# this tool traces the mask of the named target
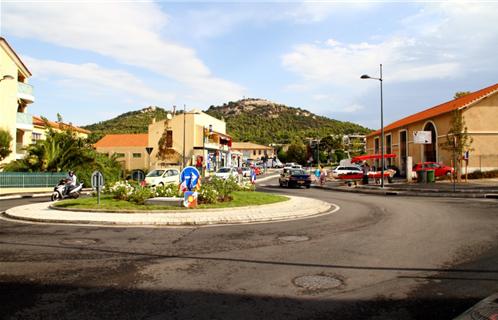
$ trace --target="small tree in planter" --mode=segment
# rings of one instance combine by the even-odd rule
[[[463,117],[461,110],[455,110],[453,113],[452,118],[450,123],[450,127],[446,136],[446,142],[442,146],[443,149],[451,151],[454,159],[456,160],[454,164],[457,177],[459,182],[461,181],[462,169],[462,156],[465,151],[472,151],[471,146],[473,139],[468,134],[468,130]]]

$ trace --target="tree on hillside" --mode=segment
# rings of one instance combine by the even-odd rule
[[[454,165],[456,169],[456,174],[459,181],[460,181],[462,172],[461,163],[462,157],[465,151],[472,151],[471,146],[473,139],[468,134],[468,130],[463,117],[461,110],[455,110],[453,113],[449,129],[446,136],[446,141],[441,148],[452,151],[453,159],[456,159],[456,163]]]
[[[456,92],[454,96],[454,100],[455,99],[462,97],[471,93],[470,91],[458,91],[460,92]]]
[[[0,129],[0,161],[4,159],[12,152],[10,149],[10,145],[12,141],[12,138],[9,132],[3,129]]]
[[[287,151],[287,161],[290,162],[296,162],[300,164],[305,164],[306,162],[306,147],[301,140],[296,139],[292,142]]]

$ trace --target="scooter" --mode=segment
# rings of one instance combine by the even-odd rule
[[[76,187],[70,189],[68,193],[64,193],[66,186],[66,180],[64,179],[59,181],[59,182],[54,188],[53,192],[51,196],[51,201],[55,201],[62,200],[68,198],[76,199],[80,196],[80,192],[83,186],[83,183],[78,184]]]

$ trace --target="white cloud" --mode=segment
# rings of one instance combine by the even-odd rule
[[[162,105],[166,102],[172,102],[175,98],[174,94],[166,93],[151,89],[141,80],[127,72],[120,70],[107,69],[93,63],[79,64],[66,63],[50,60],[42,60],[29,57],[23,57],[23,59],[30,67],[36,79],[37,77],[58,83],[65,87],[85,89],[80,91],[85,91],[90,95],[119,96],[123,100],[127,99],[131,96],[138,97],[147,104],[154,105]]]
[[[358,13],[358,11],[363,11],[371,8],[376,4],[375,2],[361,1],[351,1],[347,2],[341,1],[326,1],[322,2],[314,1],[306,1],[308,2],[298,3],[292,8],[284,12],[284,16],[298,23],[317,23],[325,20],[335,15],[342,15],[348,13]]]
[[[282,65],[287,69],[299,75],[304,79],[319,84],[327,83],[339,86],[351,86],[356,83],[361,74],[368,73],[372,76],[378,76],[378,65],[383,62],[385,70],[384,80],[396,82],[459,77],[480,70],[497,69],[498,64],[492,52],[498,52],[498,12],[496,4],[446,3],[440,4],[427,4],[416,14],[406,18],[402,22],[403,28],[377,42],[340,43],[333,39],[329,39],[322,42],[310,42],[296,45],[292,51],[282,56]]]
[[[231,96],[242,96],[245,90],[242,86],[214,76],[208,68],[192,49],[162,38],[160,33],[168,27],[169,17],[161,11],[160,6],[153,2],[105,2],[49,3],[43,2],[31,3],[8,3],[4,5],[2,27],[15,36],[38,39],[59,46],[94,52],[113,59],[120,63],[146,69],[185,85],[191,91],[208,92],[218,100]]]

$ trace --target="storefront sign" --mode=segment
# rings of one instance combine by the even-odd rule
[[[432,138],[431,131],[414,131],[413,134],[413,140],[415,144],[431,144],[432,142]]]

